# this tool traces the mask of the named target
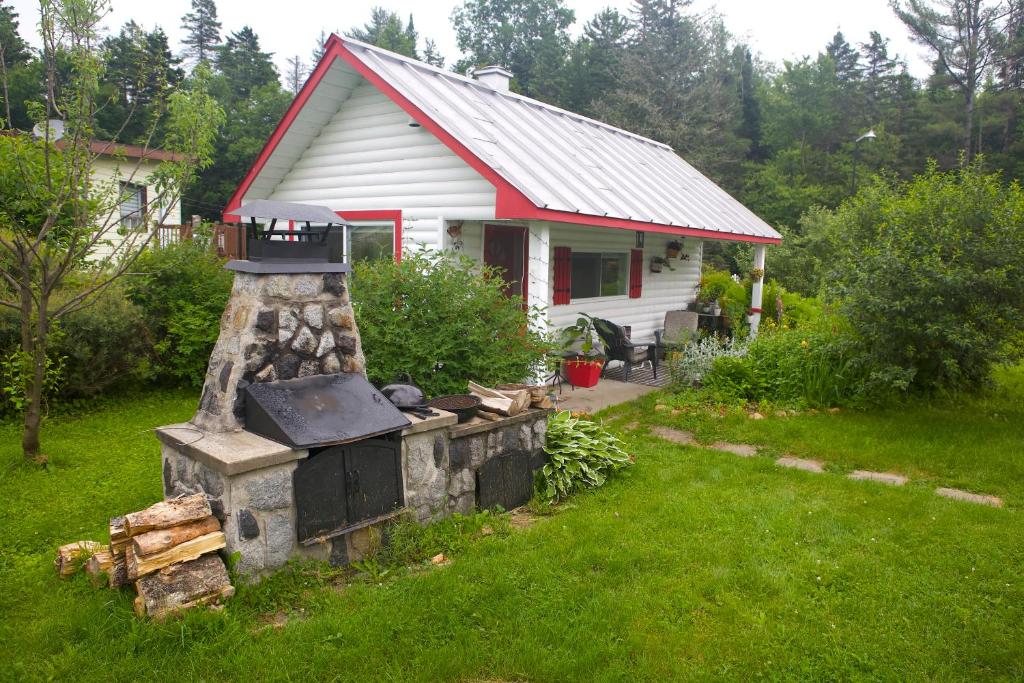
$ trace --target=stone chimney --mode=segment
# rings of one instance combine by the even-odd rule
[[[509,91],[510,80],[513,78],[514,74],[500,66],[494,65],[490,65],[474,71],[473,77],[480,82],[497,91]]]

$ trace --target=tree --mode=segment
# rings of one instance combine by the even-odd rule
[[[422,61],[439,68],[443,68],[445,63],[445,59],[438,49],[434,40],[430,38],[426,39],[422,56]]]
[[[307,66],[301,59],[299,55],[286,59],[288,67],[285,77],[287,89],[293,94],[297,94],[301,88],[304,82],[309,70]]]
[[[563,0],[466,0],[451,13],[459,49],[469,55],[456,64],[455,70],[463,72],[472,67],[478,67],[495,64],[505,67],[514,74],[513,87],[523,94],[547,101],[558,101],[563,87],[563,71],[570,44],[568,30],[575,18],[573,11],[565,7]]]
[[[272,53],[262,52],[257,34],[248,26],[243,26],[240,30],[231,34],[218,54],[217,67],[220,73],[224,76],[233,97],[240,100],[250,99],[253,91],[261,86],[278,82],[278,74],[272,60]]]
[[[31,128],[31,121],[24,105],[25,101],[37,99],[41,95],[42,71],[41,64],[35,60],[28,45],[21,37],[18,31],[18,14],[11,8],[0,4],[0,74],[4,79],[4,88],[0,92],[3,105],[0,109],[0,117],[3,121],[0,125],[0,129],[6,128],[25,129]]]
[[[614,9],[605,8],[584,25],[580,38],[573,43],[566,67],[565,92],[558,103],[571,110],[591,115],[595,103],[616,87],[631,27],[629,20]]]
[[[888,39],[884,39],[878,31],[871,31],[869,35],[870,42],[860,44],[860,54],[864,62],[862,73],[864,94],[868,124],[872,125],[883,119],[883,112],[888,112],[897,94],[900,64],[898,60],[890,57],[888,53]]]
[[[43,132],[39,140],[29,135],[0,136],[0,194],[5,197],[0,214],[0,305],[18,311],[20,323],[20,351],[6,361],[18,367],[26,395],[21,449],[27,459],[39,459],[43,391],[51,369],[47,353],[54,324],[63,317],[83,308],[127,271],[155,234],[148,229],[123,235],[107,258],[95,259],[95,248],[120,229],[121,183],[135,179],[138,169],[125,162],[119,178],[109,182],[93,181],[94,155],[90,148],[102,67],[99,34],[100,21],[108,8],[105,0],[42,0],[40,28],[42,60],[46,73],[45,101],[35,103],[31,110]],[[165,93],[167,115],[165,148],[181,153],[181,160],[162,164],[152,180],[159,195],[148,200],[142,223],[149,226],[155,206],[173,206],[180,189],[196,170],[210,161],[214,131],[223,113],[206,93],[208,74],[200,68],[186,86]],[[64,53],[71,65],[67,82],[57,88],[57,58]],[[63,118],[63,136],[57,141],[57,128],[50,121],[59,116]],[[73,289],[62,288],[73,275],[77,285]],[[81,268],[90,257],[89,268]]]
[[[965,158],[968,162],[973,158],[975,147],[973,140],[975,106],[979,88],[992,65],[995,52],[1000,43],[1000,30],[1008,12],[1002,1],[992,2],[985,0],[891,0],[893,10],[910,31],[914,40],[930,49],[935,54],[937,69],[949,77],[953,87],[961,93],[964,108],[963,139]]]
[[[0,4],[0,60],[3,64],[4,68],[9,69],[16,64],[23,64],[28,61],[31,55],[28,45],[21,37],[18,31],[18,13],[9,7]]]
[[[361,28],[355,26],[348,32],[353,38],[409,57],[418,58],[417,49],[418,34],[415,29],[411,14],[407,24],[404,28],[401,19],[398,14],[380,7],[374,7],[371,11],[371,20]]]
[[[193,60],[195,64],[212,62],[220,46],[220,34],[221,24],[217,18],[217,10],[214,0],[192,0],[191,5],[193,11],[186,14],[182,17],[182,28],[188,32],[182,42],[185,46],[184,55]]]

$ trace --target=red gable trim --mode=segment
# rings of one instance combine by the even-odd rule
[[[496,219],[543,220],[664,233],[713,239],[767,243],[781,243],[780,239],[748,236],[711,230],[707,230],[552,210],[538,207],[524,194],[410,101],[388,82],[359,59],[336,34],[332,34],[325,45],[324,55],[274,131],[255,162],[225,208],[224,217],[225,222],[237,221],[238,217],[230,213],[240,205],[243,197],[335,59],[342,59],[454,152],[459,157],[496,187]]]

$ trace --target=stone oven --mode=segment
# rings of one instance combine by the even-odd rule
[[[341,262],[345,231],[308,225],[339,221],[327,208],[275,202],[252,202],[238,210],[240,215],[254,217],[248,229],[249,258],[227,264],[235,273],[234,285],[221,322],[221,333],[212,353],[197,412],[190,422],[157,429],[161,443],[164,493],[167,498],[203,491],[224,527],[228,554],[239,553],[238,571],[253,576],[281,566],[293,557],[311,557],[342,565],[360,558],[369,550],[374,536],[369,529],[405,512],[422,522],[497,504],[509,509],[529,499],[534,471],[542,464],[547,411],[533,409],[504,420],[458,424],[455,415],[442,411],[426,419],[401,413],[366,380],[361,343],[347,288],[348,265]],[[274,230],[274,218],[307,222],[307,229],[296,233]],[[269,230],[258,230],[255,217],[271,219]]]

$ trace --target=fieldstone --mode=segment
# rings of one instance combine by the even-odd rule
[[[278,469],[277,471],[262,475],[246,483],[245,487],[248,494],[250,507],[259,510],[272,510],[287,507],[292,504],[292,473],[284,469]]]
[[[292,552],[295,541],[294,530],[290,516],[286,513],[278,513],[267,516],[265,526],[267,546],[267,568],[276,568],[286,564]]]
[[[941,496],[956,500],[995,507],[1002,507],[1003,503],[1002,499],[998,497],[990,495],[977,494],[958,489],[944,487],[936,489],[936,493]]]
[[[452,470],[468,467],[475,461],[482,461],[485,455],[486,441],[486,435],[480,434],[451,440],[449,447],[449,456],[450,466]]]
[[[293,354],[283,354],[277,358],[274,364],[277,378],[283,380],[292,379],[298,376],[298,372],[301,361],[299,357]]]
[[[203,392],[200,402],[200,409],[211,415],[218,416],[222,413],[216,392],[212,390],[210,386],[205,386]]]
[[[322,357],[334,350],[335,346],[334,335],[329,331],[325,331],[322,335],[318,346],[316,352],[317,357]]]
[[[452,512],[464,515],[470,515],[474,510],[476,505],[475,492],[467,492],[453,499],[451,503]]]
[[[221,392],[226,392],[231,373],[233,369],[233,362],[229,361],[222,366],[219,374],[218,381],[219,387]]]
[[[326,356],[322,361],[322,372],[325,374],[336,374],[341,372],[341,364],[336,354],[332,353]]]
[[[208,500],[211,509],[212,515],[223,524],[226,520],[226,510],[222,499],[218,498],[212,498]]]
[[[224,482],[220,474],[211,470],[205,466],[197,463],[195,477],[204,492],[211,497],[218,497],[222,495],[224,491]]]
[[[743,457],[752,457],[757,455],[757,447],[752,445],[744,444],[737,444],[719,441],[710,444],[709,448],[716,450],[727,452]]]
[[[328,273],[323,275],[323,290],[335,296],[340,296],[344,294],[346,290],[344,273]]]
[[[778,459],[775,464],[779,466],[811,472],[820,473],[824,471],[823,464],[819,461],[808,459],[803,459],[790,456],[785,456]]]
[[[345,307],[336,307],[328,310],[328,319],[332,325],[340,329],[347,330],[352,328],[353,324],[353,318],[350,312]]]
[[[320,284],[314,276],[308,275],[301,275],[295,279],[294,286],[294,291],[297,297],[314,297],[320,293]]]
[[[475,475],[473,470],[467,468],[456,471],[452,471],[448,487],[448,493],[452,496],[460,496],[466,493],[475,491]]]
[[[256,538],[260,535],[260,531],[258,523],[256,519],[250,510],[244,508],[239,510],[237,518],[238,524],[238,532],[239,540],[250,540]]]
[[[298,377],[308,377],[320,374],[320,363],[316,360],[304,360],[300,365],[298,371]]]
[[[347,356],[343,363],[343,371],[349,373],[364,373],[364,366],[361,360],[353,356]]]
[[[291,294],[290,277],[282,275],[275,275],[268,278],[264,285],[263,291],[265,296],[279,298],[289,298]]]
[[[547,426],[547,419],[538,419],[533,424],[533,431],[536,436],[540,436],[546,434]]]
[[[533,446],[533,431],[531,427],[528,423],[522,423],[519,427],[519,432],[518,436],[519,440],[519,447],[523,450],[532,450]]]
[[[657,426],[651,428],[651,432],[662,439],[675,443],[685,445],[697,445],[694,436],[691,432],[679,430],[667,427]]]
[[[256,329],[265,333],[274,334],[277,330],[277,323],[278,317],[276,312],[272,309],[264,309],[257,312]]]
[[[323,307],[319,304],[307,304],[303,309],[303,317],[307,324],[316,329],[320,329],[323,327],[324,319]]]
[[[331,551],[328,562],[331,567],[342,567],[349,565],[349,559],[347,546],[348,546],[345,536],[338,536],[331,540]]]
[[[289,309],[281,309],[278,314],[278,325],[279,329],[294,330],[298,327],[299,320],[295,312]]]
[[[357,341],[355,337],[350,335],[338,335],[336,342],[336,348],[345,355],[351,355],[355,354],[357,346]]]
[[[258,382],[271,382],[277,380],[277,375],[276,370],[273,364],[269,364],[261,370],[255,375],[255,380]]]
[[[317,338],[309,328],[304,326],[299,331],[291,345],[291,348],[296,351],[307,354],[312,354],[316,351],[318,343]]]
[[[902,486],[909,480],[905,476],[893,473],[879,472],[861,470],[857,470],[847,474],[848,478],[856,480],[867,480],[874,481],[896,486]]]
[[[170,459],[165,459],[163,465],[162,471],[163,475],[163,487],[165,495],[168,495],[172,488],[174,479],[173,468]]]
[[[235,416],[240,419],[244,419],[245,407],[245,389],[251,382],[245,379],[240,379],[236,386],[235,397],[232,406],[232,411]]]
[[[433,443],[433,455],[435,467],[440,468],[444,467],[445,444],[446,442],[445,438],[439,434],[436,434]]]
[[[269,362],[273,354],[274,349],[272,343],[266,340],[260,340],[249,345],[246,350],[245,357],[247,370],[253,372],[257,371]]]
[[[240,304],[235,307],[231,318],[234,329],[241,329],[245,326],[248,319],[250,308],[248,305]]]

